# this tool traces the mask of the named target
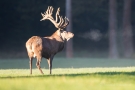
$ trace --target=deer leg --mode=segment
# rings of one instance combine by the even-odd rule
[[[39,70],[41,73],[42,74],[44,74],[40,66],[41,58],[37,58],[37,60],[36,65]]]
[[[46,60],[48,61],[49,69],[49,73],[51,74],[52,65],[52,61],[50,59]]]
[[[30,67],[30,74],[32,74],[32,62],[33,58],[32,57],[28,58],[30,59],[29,63]]]
[[[40,62],[38,60],[36,64],[36,65],[39,70],[41,73],[42,74],[44,74],[40,66]]]
[[[51,75],[52,73],[52,67],[53,55],[51,58],[47,59],[49,67],[49,71]]]

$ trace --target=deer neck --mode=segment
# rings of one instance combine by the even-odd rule
[[[59,28],[55,33],[53,33],[52,37],[56,39],[57,41],[64,42],[66,41],[64,37],[62,37],[62,36]]]

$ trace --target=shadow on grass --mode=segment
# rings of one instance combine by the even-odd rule
[[[131,72],[104,72],[90,73],[84,73],[70,74],[66,74],[52,75],[46,75],[49,76],[68,76],[73,77],[80,76],[84,76],[97,75],[107,75],[105,76],[114,75],[128,75],[135,76],[135,71]],[[43,75],[43,77],[44,77],[44,76]]]
[[[4,77],[0,77],[1,79],[4,78],[2,79],[11,78],[39,78],[46,77],[44,78],[53,77],[59,77],[63,76],[68,77],[74,77],[87,76],[98,76],[96,75],[101,76],[107,76],[120,75],[134,76],[135,76],[135,71],[131,72],[104,72],[90,73],[84,73],[70,74],[59,74],[45,75],[35,75],[21,76],[10,76]]]

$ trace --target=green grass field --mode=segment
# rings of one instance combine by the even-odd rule
[[[53,65],[52,75],[49,75],[48,65],[47,64],[46,60],[42,60],[41,65],[42,69],[45,74],[43,75],[42,76],[38,70],[35,66],[35,63],[36,59],[33,63],[33,75],[29,75],[29,66],[28,59],[11,59],[13,60],[7,59],[9,60],[5,59],[0,60],[0,90],[50,90],[98,90],[135,90],[135,60],[131,59],[100,59],[92,58],[94,59],[84,58],[75,58],[71,59],[59,58],[54,58]]]

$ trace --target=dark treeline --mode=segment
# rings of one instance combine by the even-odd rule
[[[21,51],[25,50],[25,43],[29,37],[36,35],[41,36],[51,35],[56,29],[53,24],[52,25],[50,21],[42,21],[41,23],[40,19],[42,18],[41,13],[45,11],[49,5],[54,7],[54,14],[58,7],[62,8],[61,9],[60,14],[65,17],[65,0],[1,0],[0,5],[0,27],[1,25],[0,34],[0,42],[1,40],[0,46],[0,50],[2,51],[6,50]],[[90,50],[99,50],[107,51],[108,49],[108,20],[109,10],[108,12],[109,5],[108,7],[109,0],[72,0],[72,30],[75,35],[75,36],[73,40],[74,50],[85,50],[83,51]],[[118,39],[119,37],[119,33],[121,30],[122,23],[123,5],[123,0],[117,0],[117,13],[118,31],[117,29],[118,35]],[[134,10],[135,6],[135,1],[133,0],[132,0],[131,21],[133,29],[134,31],[135,25],[135,14]],[[96,32],[95,36],[93,36],[89,33],[93,31],[97,31]],[[98,32],[99,38],[95,37]],[[135,31],[132,32],[135,33]],[[135,40],[135,35],[134,38]]]
[[[0,40],[3,42],[0,44],[2,48],[3,49],[7,49],[7,48],[15,50],[14,49],[14,48],[19,49],[25,46],[25,43],[28,38],[34,35],[38,35],[42,36],[49,35],[55,30],[54,26],[49,22],[40,22],[40,20],[42,17],[40,13],[45,11],[49,5],[53,6],[55,8],[59,7],[57,6],[58,5],[56,0],[38,0],[40,1],[33,0],[27,1],[29,0],[23,0],[19,1],[15,0],[12,1],[8,0],[4,0],[2,1],[1,2],[1,15],[0,19],[1,27],[1,31],[0,36],[1,36]],[[64,9],[63,6],[64,8],[63,0],[58,4],[60,4],[62,9],[61,10],[62,13],[64,13],[64,11],[62,12]]]

